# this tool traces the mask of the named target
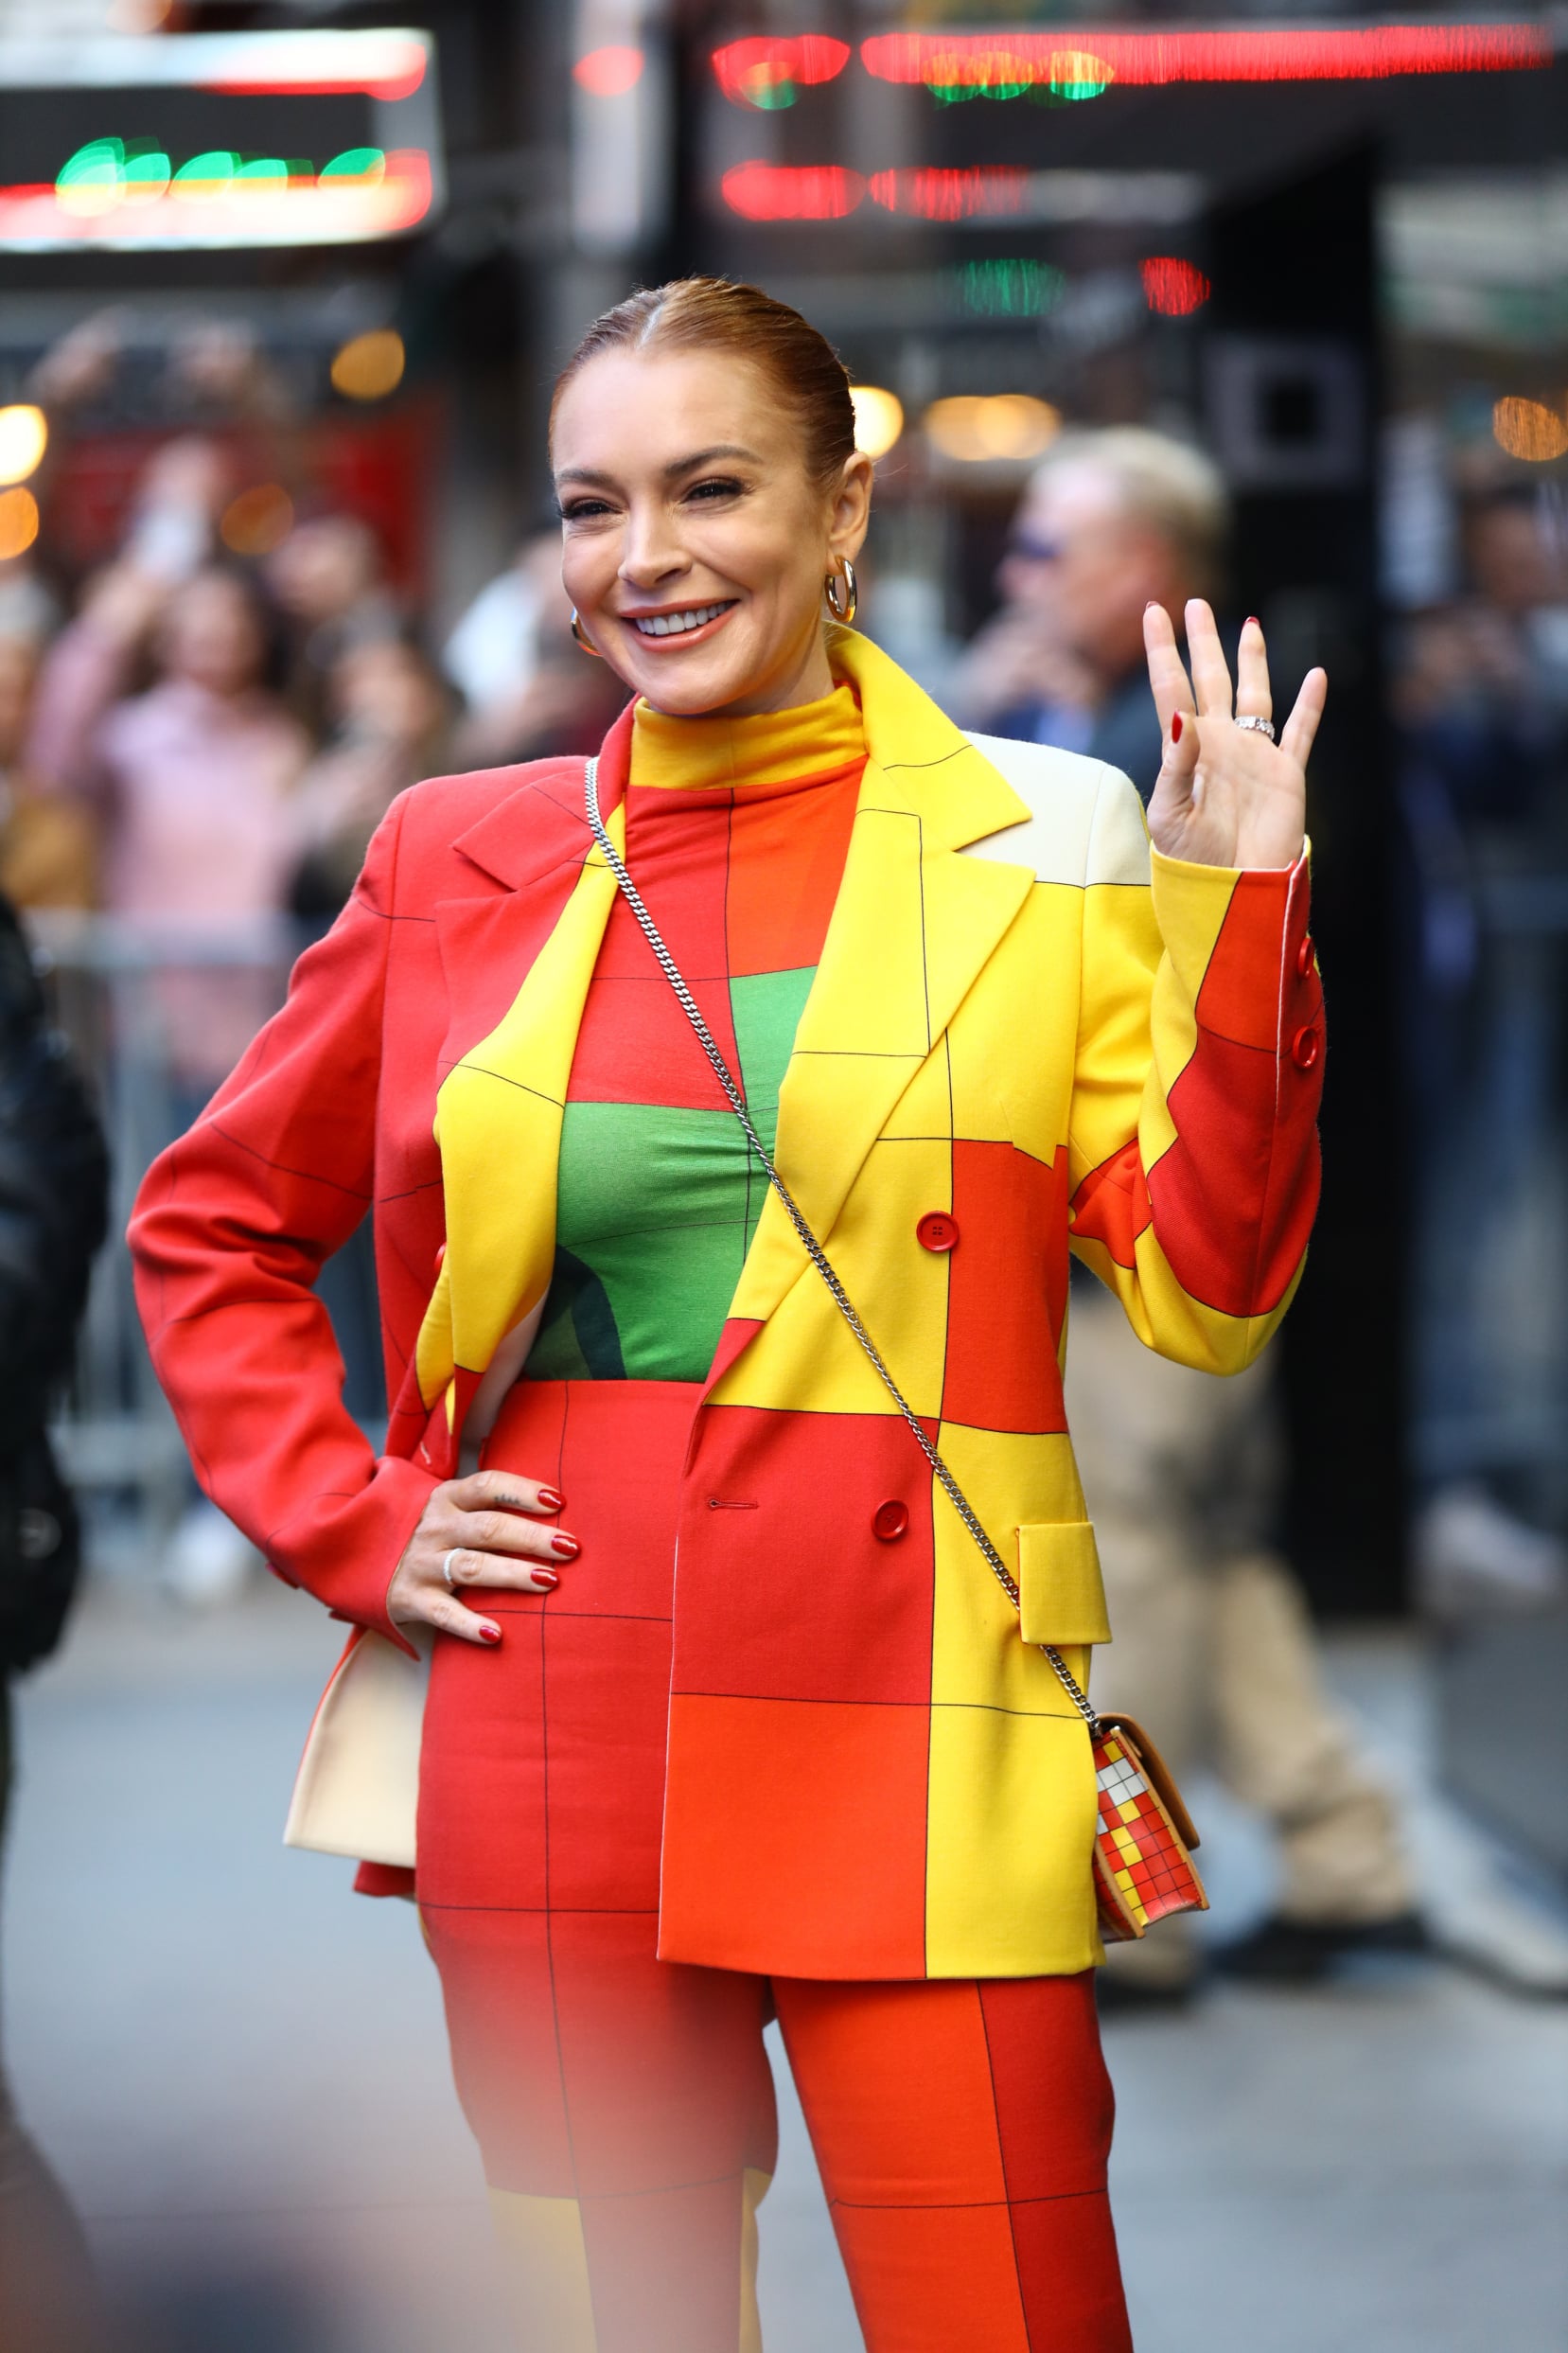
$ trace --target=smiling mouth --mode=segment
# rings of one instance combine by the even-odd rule
[[[644,637],[661,638],[687,634],[704,627],[733,608],[734,599],[645,616],[631,615],[624,616]]]

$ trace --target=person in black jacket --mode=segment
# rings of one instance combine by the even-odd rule
[[[108,1164],[102,1133],[82,1082],[59,1035],[52,1030],[26,943],[9,904],[0,898],[0,1840],[12,1781],[10,1679],[47,1654],[59,1640],[79,1569],[79,1533],[75,1507],[50,1450],[45,1418],[70,1366],[93,1258],[107,1230]],[[82,2353],[101,2341],[85,2240],[62,2193],[23,2130],[0,2068],[0,2346],[12,2353]]]

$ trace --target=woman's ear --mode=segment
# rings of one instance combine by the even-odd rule
[[[846,557],[853,560],[858,556],[868,530],[874,469],[872,460],[863,451],[857,451],[844,463],[828,518],[830,548],[834,557]]]

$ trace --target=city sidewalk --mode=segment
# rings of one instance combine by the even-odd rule
[[[62,1660],[22,1687],[22,1777],[5,1908],[6,2034],[23,2110],[82,2210],[134,2353],[505,2353],[479,2172],[447,2079],[438,1990],[408,1906],[353,1899],[349,1866],[284,1851],[279,1837],[292,1765],[339,1634],[311,1604],[266,1582],[239,1606],[204,1619],[175,1613],[118,1579],[96,1591]],[[1114,2184],[1139,2353],[1477,2353],[1498,2342],[1557,2344],[1568,2300],[1562,2194],[1568,2184],[1568,2008],[1515,1998],[1436,1963],[1401,1963],[1310,1996],[1221,1990],[1186,2016],[1111,2023],[1106,2040],[1121,2110]],[[783,2165],[764,2213],[763,2291],[769,2353],[857,2353],[860,2342],[781,2056],[775,2049],[786,2126]],[[1233,1926],[1260,1897],[1260,1857],[1246,1829],[1205,1793],[1219,1925]],[[1339,1647],[1346,1685],[1400,1722],[1415,1672],[1408,1651],[1383,1640]]]

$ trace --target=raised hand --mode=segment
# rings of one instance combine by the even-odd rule
[[[1264,637],[1257,619],[1248,619],[1241,634],[1235,696],[1212,610],[1204,600],[1190,599],[1185,608],[1190,683],[1168,612],[1152,603],[1144,615],[1144,637],[1150,678],[1164,738],[1164,759],[1147,814],[1151,839],[1164,856],[1200,864],[1240,868],[1286,868],[1296,862],[1304,844],[1306,764],[1325,705],[1328,677],[1320,667],[1308,673],[1277,744],[1259,729],[1237,725],[1240,718],[1272,719],[1272,701]]]

